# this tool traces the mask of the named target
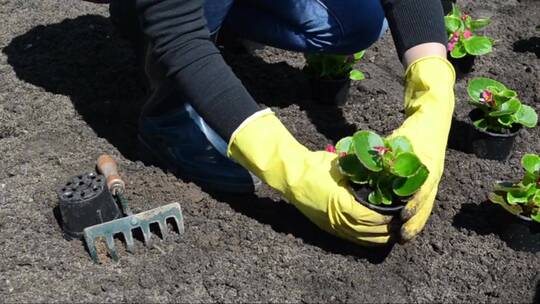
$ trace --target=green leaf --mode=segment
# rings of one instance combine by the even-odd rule
[[[509,89],[507,88],[505,89],[504,89],[499,93],[503,96],[508,98],[512,98],[517,97],[517,92]]]
[[[525,171],[524,177],[522,179],[520,183],[525,186],[528,186],[532,184],[535,186],[540,176],[540,174],[528,173],[530,172]],[[523,163],[523,158],[522,161]]]
[[[473,123],[474,127],[475,125],[478,129],[486,131],[488,127],[489,126],[486,119],[481,118],[481,119],[474,121]]]
[[[356,155],[360,161],[365,167],[371,171],[378,172],[383,169],[382,165],[382,161],[378,154],[375,150],[375,147],[384,147],[384,142],[382,138],[374,132],[368,131],[357,131],[353,136],[353,140],[354,151]]]
[[[380,196],[382,204],[386,205],[390,205],[393,203],[392,200],[392,192],[390,188],[386,185],[381,183],[382,184],[377,185],[377,195]]]
[[[352,142],[352,138],[353,137],[349,136],[341,139],[337,142],[335,148],[336,148],[336,152],[339,156],[339,154],[344,152],[346,153],[350,153],[351,146]]]
[[[533,196],[532,200],[536,206],[540,207],[540,189],[536,189],[538,190],[535,190],[535,194]]]
[[[452,16],[459,18],[461,17],[461,12],[459,8],[456,4],[452,4]]]
[[[487,78],[482,77],[478,77],[473,79],[468,82],[467,91],[469,95],[472,100],[477,101],[481,98],[481,93],[489,87],[491,86],[496,88],[499,90],[504,90],[507,88],[503,84],[497,81]]]
[[[410,177],[406,178],[398,178],[394,180],[392,184],[393,192],[397,195],[401,197],[406,197],[413,194],[423,185],[427,178],[429,174],[428,170],[423,164],[416,174]]]
[[[363,166],[355,155],[351,154],[352,155],[347,155],[339,158],[339,168],[343,175],[348,176],[351,181],[358,184],[364,184],[368,182],[369,178],[369,171]]]
[[[526,191],[523,189],[525,188],[520,185],[516,185],[506,182],[496,182],[494,186],[494,191],[497,192],[506,192],[520,190]]]
[[[363,50],[359,52],[353,54],[355,60],[359,60],[364,56],[365,52],[365,50]]]
[[[461,40],[457,42],[454,47],[450,53],[451,57],[456,58],[456,59],[465,57],[467,54],[466,50]]]
[[[515,113],[519,111],[521,107],[521,103],[517,100],[515,99],[511,99],[506,102],[502,104],[499,111],[493,111],[488,114],[491,117],[499,117],[505,115],[510,115]]]
[[[460,19],[456,17],[452,16],[445,16],[444,18],[445,24],[447,31],[452,33],[458,31],[460,28],[462,23]]]
[[[412,144],[410,142],[406,137],[402,136],[399,136],[388,139],[386,142],[387,147],[389,147],[392,151],[395,156],[399,153],[406,152],[413,152]]]
[[[539,223],[540,223],[540,213],[536,213],[538,214],[531,214],[531,219]]]
[[[523,210],[521,206],[519,205],[508,205],[502,195],[494,192],[490,193],[489,193],[488,197],[490,201],[501,206],[510,213],[516,215],[517,215],[521,214]]]
[[[503,115],[498,117],[497,122],[506,128],[510,128],[512,125],[512,124],[516,122],[516,120],[514,116],[512,115]]]
[[[365,75],[360,71],[356,69],[354,69],[350,71],[349,76],[350,79],[353,80],[357,81],[365,79]]]
[[[390,168],[392,173],[393,174],[400,177],[408,177],[412,176],[417,173],[422,164],[419,158],[414,154],[410,152],[406,152],[404,153],[398,154],[394,161],[394,165]]]
[[[520,109],[512,116],[515,120],[515,122],[519,123],[529,128],[532,128],[536,126],[538,118],[537,114],[533,108],[527,105],[522,105]]]
[[[373,191],[368,195],[368,199],[369,203],[373,204],[374,205],[378,205],[382,204],[382,198],[378,193],[377,191]]]
[[[531,174],[536,175],[539,173],[540,169],[540,158],[538,155],[534,154],[526,154],[521,158],[521,163],[523,167],[526,171],[527,172]]]
[[[492,43],[490,39],[486,37],[482,36],[474,36],[470,38],[462,40],[463,42],[464,47],[467,53],[472,55],[477,56],[483,55],[491,52],[492,50]]]
[[[479,30],[485,27],[491,23],[491,20],[489,19],[478,19],[476,20],[472,20],[470,23],[470,30],[474,32],[475,31]]]
[[[509,191],[511,192],[507,192],[507,196],[506,197],[508,204],[513,205],[521,203],[526,203],[528,200],[527,194],[526,192],[518,191]]]

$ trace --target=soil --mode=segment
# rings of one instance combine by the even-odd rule
[[[269,188],[263,188],[254,195],[232,196],[209,193],[158,168],[145,165],[136,157],[136,119],[145,98],[134,57],[127,43],[118,37],[110,23],[106,6],[78,1],[28,0],[0,0],[0,154],[0,299],[4,302],[103,302],[107,301],[172,302],[519,302],[540,302],[540,253],[522,250],[501,238],[480,207],[495,180],[507,180],[521,174],[519,159],[526,153],[540,153],[539,128],[524,129],[518,138],[513,155],[505,162],[485,160],[451,149],[447,151],[446,166],[433,213],[425,229],[414,241],[385,250],[359,247],[337,239],[319,230]],[[371,129],[380,134],[388,134],[402,123],[402,68],[393,50],[392,37],[388,34],[366,52],[358,66],[368,78],[352,84],[349,98],[343,108],[310,104],[308,83],[301,70],[304,64],[302,55],[266,47],[252,55],[231,56],[228,60],[258,102],[271,107],[300,142],[317,151],[358,129]],[[54,189],[73,175],[91,170],[98,155],[105,152],[115,155],[126,180],[133,211],[138,212],[176,201],[181,203],[185,217],[186,233],[147,249],[138,242],[135,256],[121,251],[120,263],[93,264],[81,241],[65,241],[53,212],[58,200]],[[493,17],[493,24],[484,31],[496,40],[494,53],[476,59],[474,71],[456,83],[456,117],[465,118],[470,109],[466,102],[466,80],[476,76],[494,77],[519,92],[522,101],[540,111],[540,65],[537,33],[534,29],[540,19],[540,2],[532,0],[468,0],[457,3],[478,17]]]

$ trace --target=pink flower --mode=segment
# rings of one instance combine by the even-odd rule
[[[375,147],[374,148],[374,149],[377,153],[379,156],[383,156],[386,153],[391,151],[390,148],[387,148],[383,146],[377,146]]]
[[[336,153],[336,148],[332,145],[328,145],[325,149],[325,151],[333,153]]]
[[[465,14],[461,16],[461,19],[464,21],[466,21],[469,16],[470,15]]]
[[[457,42],[459,39],[460,34],[459,33],[457,30],[456,32],[454,32],[450,40],[450,42]]]
[[[489,106],[493,106],[494,102],[493,97],[493,93],[488,90],[483,90],[480,97],[479,101]]]
[[[473,36],[471,31],[468,29],[466,29],[463,33],[464,38],[467,39]]]
[[[453,42],[449,42],[447,48],[450,53],[455,47],[455,44],[457,43]]]

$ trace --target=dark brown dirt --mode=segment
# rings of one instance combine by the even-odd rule
[[[109,21],[106,6],[74,1],[32,0],[0,0],[0,154],[0,298],[2,302],[99,302],[110,301],[165,302],[455,302],[539,302],[540,253],[518,250],[499,236],[480,208],[494,180],[511,178],[520,172],[519,159],[526,152],[540,153],[539,129],[522,130],[514,154],[507,162],[488,161],[454,150],[448,150],[446,169],[433,214],[424,232],[411,243],[396,246],[387,252],[354,246],[323,233],[267,188],[252,196],[221,196],[204,192],[200,188],[138,161],[135,141],[137,115],[144,98],[133,57],[126,43],[116,36]],[[371,129],[386,135],[402,123],[402,71],[388,34],[369,50],[359,66],[369,77],[353,85],[350,98],[342,109],[311,105],[307,83],[300,70],[303,64],[302,55],[269,48],[259,51],[256,57],[245,55],[228,58],[258,102],[272,107],[295,136],[310,149],[319,149],[358,129]],[[56,200],[54,189],[72,175],[91,169],[96,158],[103,151],[118,157],[129,190],[128,195],[136,212],[174,201],[181,202],[185,216],[186,233],[174,241],[157,243],[155,248],[146,249],[139,244],[136,256],[123,253],[120,263],[93,264],[80,241],[64,241],[53,213]],[[534,30],[540,19],[540,1],[511,0],[469,1],[461,2],[472,15],[493,17],[494,23],[485,32],[498,40],[494,53],[480,58],[471,76],[495,77],[517,91],[524,102],[540,110],[540,60],[538,56],[538,34]],[[469,110],[465,94],[466,77],[456,84],[456,116],[464,117]]]

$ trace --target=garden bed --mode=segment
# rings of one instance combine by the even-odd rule
[[[136,121],[144,98],[134,57],[126,43],[116,36],[108,19],[107,7],[73,0],[66,4],[53,0],[31,1],[1,1],[0,14],[3,25],[0,29],[0,183],[0,297],[4,302],[102,301],[249,302],[329,302],[530,302],[540,297],[540,253],[521,250],[504,241],[482,212],[481,204],[485,201],[494,181],[511,179],[520,174],[520,158],[526,153],[540,153],[540,128],[524,129],[517,138],[514,153],[506,162],[486,160],[454,150],[448,150],[445,170],[433,214],[424,231],[412,242],[385,251],[359,247],[337,239],[319,230],[266,186],[255,195],[231,196],[208,194],[192,183],[187,183],[157,168],[143,165],[136,156]],[[295,136],[309,148],[318,150],[359,129],[370,129],[380,134],[388,134],[402,123],[402,68],[396,57],[391,38],[389,34],[367,51],[359,66],[368,78],[351,84],[350,97],[342,109],[311,104],[308,82],[301,70],[305,61],[299,54],[268,48],[258,51],[255,57],[248,55],[227,56],[230,63],[258,102],[271,107]],[[101,152],[111,153],[119,159],[121,172],[125,177],[134,213],[172,202],[181,202],[185,218],[186,234],[169,242],[156,242],[156,247],[147,250],[138,243],[136,256],[121,252],[120,263],[93,264],[80,241],[65,241],[52,211],[57,202],[54,189],[72,175],[92,169],[95,160]],[[540,23],[540,1],[458,1],[465,10],[494,20],[485,33],[496,40],[494,52],[476,59],[474,71],[456,84],[456,117],[464,120],[471,107],[467,104],[466,81],[476,75],[499,79],[518,92],[522,101],[540,111],[540,61],[535,26]]]

